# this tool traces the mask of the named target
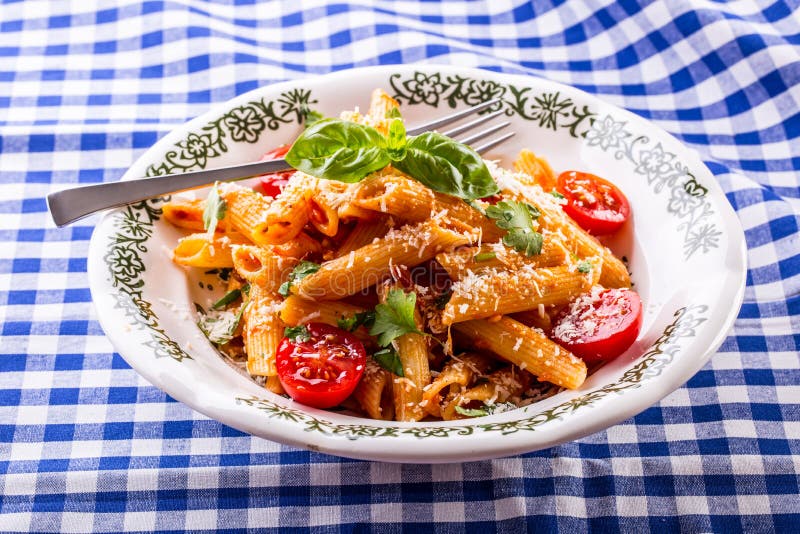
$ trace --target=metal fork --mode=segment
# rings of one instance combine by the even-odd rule
[[[176,174],[76,187],[48,194],[47,201],[51,215],[57,227],[62,227],[91,214],[106,209],[118,207],[163,195],[209,185],[219,181],[233,181],[261,175],[290,170],[290,166],[282,159],[269,161],[262,161],[227,167]],[[445,116],[408,130],[408,135],[415,135],[453,124],[471,115],[488,109],[501,101],[493,99],[464,110]],[[510,122],[506,121],[458,140],[470,145],[480,154],[509,139],[514,133],[510,132],[479,145],[472,145],[477,141],[485,138],[509,126]],[[462,134],[467,133],[501,115],[505,112],[501,109],[441,133],[454,138]]]

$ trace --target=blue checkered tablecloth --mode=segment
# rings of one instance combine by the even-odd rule
[[[800,10],[798,0],[749,2],[596,0],[589,2],[499,0],[490,2],[326,1],[120,0],[116,1],[5,1],[0,8],[0,531],[176,530],[205,528],[287,530],[291,527],[357,530],[371,523],[380,531],[415,529],[502,531],[598,531],[796,532],[800,523],[800,242]],[[271,82],[365,65],[415,62],[449,63],[541,76],[576,86],[652,120],[697,150],[719,180],[745,229],[750,265],[744,305],[733,330],[712,360],[685,385],[639,416],[579,441],[519,457],[453,465],[392,465],[346,460],[287,447],[251,437],[195,413],[143,380],[119,357],[101,331],[90,298],[86,272],[88,243],[96,217],[60,230],[51,225],[44,198],[51,190],[73,184],[116,180],[141,153],[177,125],[242,92]]]

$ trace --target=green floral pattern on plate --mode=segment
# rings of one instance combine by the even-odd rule
[[[680,339],[695,337],[697,327],[707,319],[703,316],[708,309],[704,304],[681,308],[674,313],[672,321],[646,353],[616,381],[529,417],[517,420],[492,423],[481,423],[446,426],[418,426],[407,428],[396,426],[380,426],[365,424],[339,424],[313,416],[302,410],[283,406],[270,400],[254,396],[236,398],[236,402],[258,409],[270,418],[287,420],[303,425],[305,430],[356,439],[363,437],[398,437],[402,435],[410,435],[420,438],[444,438],[455,435],[463,436],[481,432],[498,432],[508,434],[524,431],[533,431],[544,424],[591,405],[612,394],[619,394],[626,390],[637,388],[644,382],[660,375],[680,349]],[[523,414],[533,407],[517,410]]]
[[[507,115],[515,115],[535,123],[541,128],[555,131],[566,130],[573,138],[584,138],[587,145],[612,154],[618,160],[627,159],[633,166],[633,172],[643,177],[658,195],[663,192],[666,199],[666,210],[681,221],[677,228],[684,236],[684,254],[687,259],[699,251],[704,254],[718,247],[722,232],[709,220],[714,212],[707,197],[708,189],[699,183],[675,154],[664,149],[660,142],[654,144],[647,135],[636,134],[629,129],[627,120],[618,121],[611,115],[600,116],[585,105],[581,106],[558,91],[537,94],[530,88],[454,75],[417,72],[407,77],[400,74],[392,74],[389,81],[400,103],[414,105],[423,104],[434,107],[444,103],[453,108],[460,104],[473,105],[497,98],[502,100],[483,114],[504,108]]]

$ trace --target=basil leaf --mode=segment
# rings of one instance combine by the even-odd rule
[[[403,377],[404,375],[404,371],[399,356],[393,347],[388,347],[374,353],[372,356],[375,361],[383,368],[393,373],[398,376]]]
[[[216,182],[210,192],[207,198],[203,216],[204,227],[208,232],[209,234],[213,235],[215,231],[219,221],[223,219],[227,210],[226,202],[219,195]]]
[[[286,161],[296,169],[318,178],[335,180],[350,183],[358,182],[367,175],[383,168],[390,163],[390,158],[386,150],[386,139],[374,128],[352,122],[329,118],[320,120],[312,124],[298,137],[285,157]]]
[[[394,163],[395,167],[409,175],[435,191],[455,196],[468,201],[496,194],[500,191],[480,156],[469,147],[441,134],[433,132],[427,132],[408,140],[406,157],[402,160]]]
[[[406,130],[402,120],[397,117],[390,122],[387,140],[387,151],[390,158],[395,162],[399,161],[405,158],[407,153],[407,143]]]
[[[391,289],[388,294],[385,303],[378,304],[375,309],[375,321],[369,333],[374,336],[378,336],[378,342],[380,346],[387,346],[395,339],[405,334],[414,333],[426,335],[419,331],[414,320],[414,314],[416,303],[416,293],[405,294],[401,289]]]
[[[320,112],[311,109],[307,107],[303,109],[304,125],[306,129],[313,124],[325,118]]]

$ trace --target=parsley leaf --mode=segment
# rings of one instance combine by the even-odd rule
[[[204,227],[210,235],[213,235],[220,220],[224,219],[227,209],[227,203],[220,197],[216,182],[210,192],[207,198],[203,216]]]
[[[364,312],[358,312],[351,316],[347,317],[342,317],[337,320],[338,327],[352,332],[362,325],[370,327],[374,324],[375,318],[375,311],[366,311]]]
[[[533,222],[539,215],[538,209],[526,203],[514,201],[501,201],[496,204],[486,208],[486,215],[493,220],[498,227],[509,231],[503,238],[503,243],[528,256],[532,256],[541,253],[543,241],[543,236],[534,229]]]
[[[372,356],[375,361],[383,368],[393,373],[398,376],[402,377],[404,376],[404,372],[400,358],[394,348],[390,346],[375,352]]]
[[[551,195],[558,199],[563,199],[565,198],[564,195],[559,192],[555,189],[554,189],[550,191],[550,193]]]
[[[540,254],[543,244],[543,235],[537,232],[532,232],[517,231],[510,232],[503,237],[503,243],[507,246],[511,247],[529,257]]]
[[[591,262],[587,260],[584,260],[577,264],[577,271],[585,274],[590,272],[592,268],[593,267]]]
[[[375,309],[375,321],[370,330],[370,334],[378,337],[379,346],[387,346],[395,339],[405,334],[412,333],[426,335],[417,328],[414,317],[416,302],[416,294],[412,292],[407,294],[401,289],[391,289],[388,294],[385,303],[378,304]]]
[[[402,118],[402,116],[398,108],[391,108],[386,115],[386,118]]]
[[[292,270],[287,281],[286,281],[280,285],[278,292],[281,296],[288,297],[290,293],[291,286],[296,282],[301,280],[307,276],[315,273],[320,270],[320,265],[310,261],[303,260]]]
[[[286,327],[284,331],[284,336],[288,338],[294,342],[305,342],[310,340],[310,334],[306,326],[302,325],[299,325],[294,327]]]

